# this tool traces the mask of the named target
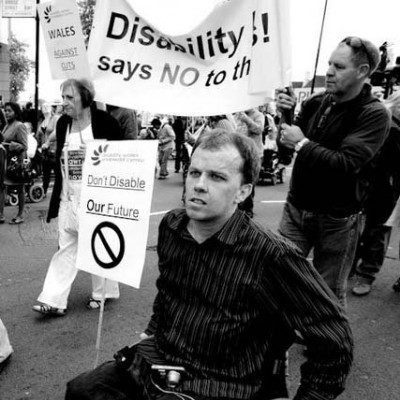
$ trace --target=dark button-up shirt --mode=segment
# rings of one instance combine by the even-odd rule
[[[145,333],[155,335],[156,347],[169,363],[184,365],[192,377],[183,383],[183,389],[208,397],[247,399],[260,389],[262,378],[262,368],[271,349],[272,337],[277,326],[284,326],[301,333],[309,352],[309,358],[302,367],[301,386],[295,399],[332,399],[342,392],[352,359],[352,336],[345,313],[336,302],[335,297],[318,274],[310,264],[291,243],[269,231],[264,230],[249,219],[240,211],[236,211],[220,231],[199,245],[187,231],[188,218],[184,210],[176,210],[166,214],[159,227],[158,251],[160,275],[157,281],[158,292],[154,305],[154,313]]]

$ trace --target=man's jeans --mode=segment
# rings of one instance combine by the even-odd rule
[[[280,233],[297,245],[306,258],[313,248],[313,262],[314,266],[324,279],[327,284],[336,295],[343,306],[346,306],[346,297],[347,281],[352,265],[355,253],[360,230],[360,214],[354,214],[348,217],[338,218],[325,214],[320,214],[298,209],[288,202],[285,205],[282,218],[279,229]]]
[[[369,223],[367,216],[367,221],[358,245],[355,259],[353,264],[356,274],[372,283],[383,264],[390,239],[392,228],[386,225]]]

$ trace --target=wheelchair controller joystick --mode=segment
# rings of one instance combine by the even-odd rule
[[[172,389],[177,387],[181,381],[182,377],[182,375],[185,371],[185,368],[180,366],[164,365],[157,365],[153,364],[151,367],[152,370],[158,371],[160,377],[165,379],[165,382],[167,387]]]

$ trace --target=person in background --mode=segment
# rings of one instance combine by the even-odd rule
[[[338,45],[330,57],[326,74],[326,91],[315,95],[305,101],[293,125],[281,124],[280,143],[290,149],[294,149],[297,154],[294,162],[289,191],[280,224],[279,230],[282,235],[296,244],[306,257],[313,248],[313,264],[345,307],[348,276],[351,270],[361,226],[360,214],[369,193],[378,154],[388,134],[390,123],[388,112],[384,105],[371,94],[371,86],[366,82],[379,63],[379,51],[371,42],[357,37],[346,37]],[[294,93],[287,94],[282,89],[277,96],[277,106],[283,113],[294,112],[296,101]]]
[[[56,134],[49,134],[46,139],[42,146],[42,162],[43,182],[43,186],[44,196],[45,198],[50,184],[51,176],[52,171],[55,175],[56,169]]]
[[[28,146],[28,135],[25,124],[20,120],[22,119],[21,110],[18,104],[13,102],[7,102],[5,105],[5,116],[7,123],[2,132],[2,144],[7,150],[7,163],[10,163],[11,158],[16,157],[19,163],[22,163],[26,157],[26,154]],[[20,224],[24,222],[23,216],[25,204],[25,187],[24,183],[16,183],[10,182],[16,184],[18,195],[18,211],[17,216],[11,219],[10,224]],[[4,210],[6,191],[4,182],[0,182],[0,224],[5,222]],[[5,179],[8,180],[7,175],[5,175]]]
[[[27,135],[28,140],[27,149],[27,157],[31,160],[35,157],[38,145],[37,141],[32,130],[32,126],[30,122],[24,122],[24,124],[26,128],[28,136]]]
[[[63,112],[63,106],[58,104],[59,105],[51,105],[51,113],[46,125],[46,119],[41,127],[41,129],[44,135],[44,142],[42,145],[43,167],[43,188],[45,197],[46,197],[50,182],[52,171],[55,175],[56,163],[56,125],[58,120],[61,116]]]
[[[218,115],[214,116],[210,116],[209,118],[209,122],[212,129],[221,129],[225,130],[230,133],[232,133],[235,131],[235,127],[232,122],[228,119],[226,115]]]
[[[142,128],[139,134],[139,139],[144,140],[156,140],[158,137],[159,130],[162,124],[160,119],[158,118],[153,118],[150,126],[146,128]]]
[[[272,107],[271,102],[270,102],[261,108],[260,112],[262,112],[264,116],[264,128],[262,136],[263,143],[265,149],[266,141],[276,141],[277,137],[278,130],[274,118],[275,114]]]
[[[256,148],[250,139],[239,134],[218,129],[202,135],[194,147],[186,183],[187,195],[185,209],[176,209],[168,212],[160,223],[158,240],[159,274],[153,312],[140,343],[117,354],[115,362],[107,362],[95,369],[80,375],[67,384],[66,400],[116,400],[221,399],[275,399],[288,397],[285,379],[284,355],[287,347],[291,345],[295,330],[299,331],[310,349],[308,358],[301,368],[301,383],[294,398],[298,400],[334,399],[342,392],[352,361],[352,334],[344,310],[338,305],[334,296],[316,271],[295,246],[281,237],[255,224],[238,206],[250,192],[257,179],[260,166]],[[170,385],[156,369],[170,364],[175,373]]]
[[[261,164],[264,153],[262,138],[264,127],[264,117],[262,113],[255,108],[253,108],[242,112],[236,113],[235,117],[237,125],[237,132],[245,135],[252,139],[255,143]],[[252,218],[254,214],[253,210],[254,206],[255,186],[254,184],[251,196],[247,197],[245,201],[238,207],[247,213]]]
[[[0,108],[0,133],[3,130],[6,124],[6,119],[4,113],[4,109],[3,104]]]
[[[39,124],[41,120],[43,120],[44,116],[41,110],[39,110],[32,108],[32,102],[27,102],[22,112],[22,122],[30,122],[32,125],[33,132],[37,132],[38,124]]]
[[[365,217],[365,226],[359,241],[355,259],[353,265],[356,281],[352,289],[352,293],[357,296],[364,296],[370,293],[377,275],[382,267],[389,242],[393,224],[389,221],[399,219],[394,216],[390,218],[400,194],[400,91],[383,102],[391,113],[392,120],[388,137],[385,141],[377,160],[377,166],[374,176],[373,187],[365,206],[363,213]]]
[[[107,105],[107,110],[111,116],[113,116],[118,122],[120,126],[123,136],[124,140],[136,140],[138,137],[138,128],[137,115],[134,109],[133,110],[108,104]]]
[[[42,110],[44,117],[39,126],[35,136],[38,142],[38,150],[40,162],[40,173],[43,174],[43,187],[45,196],[48,188],[50,174],[53,169],[54,172],[55,148],[55,139],[56,141],[55,130],[56,124],[61,114],[60,109],[60,105],[53,104],[55,105],[43,104]]]
[[[160,130],[158,134],[159,146],[159,160],[160,170],[158,179],[165,179],[169,176],[168,167],[168,160],[173,150],[174,146],[175,134],[173,129],[171,125],[172,123],[171,118],[164,118],[164,121],[161,126]]]
[[[67,303],[72,284],[78,272],[76,265],[79,226],[78,213],[82,180],[79,164],[82,168],[85,152],[86,144],[96,139],[121,140],[122,135],[118,122],[105,111],[98,110],[93,106],[94,92],[93,84],[86,79],[68,79],[62,83],[61,87],[64,109],[64,113],[57,122],[56,129],[56,158],[55,181],[49,206],[47,222],[54,218],[58,217],[59,232],[59,248],[52,258],[47,272],[42,291],[38,298],[39,304],[33,306],[33,310],[42,314],[52,316],[64,316],[67,311]],[[117,282],[106,280],[98,276],[92,275],[92,294],[86,303],[88,309],[99,309],[104,289],[106,299],[119,297],[119,287]],[[70,170],[70,157],[74,158],[74,166]]]
[[[175,173],[179,173],[181,165],[182,159],[182,154],[183,150],[182,148],[184,144],[185,138],[185,124],[183,118],[180,116],[176,116],[172,125],[175,135]]]

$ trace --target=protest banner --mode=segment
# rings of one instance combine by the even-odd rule
[[[144,265],[150,214],[151,201],[153,188],[156,156],[158,143],[154,141],[95,141],[87,145],[86,154],[82,175],[82,187],[80,209],[78,214],[79,222],[79,229],[77,263],[77,268],[102,277],[124,283],[139,289],[142,270]]]
[[[287,0],[241,0],[221,1],[201,24],[186,34],[167,36],[135,12],[129,0],[114,1],[108,0],[97,0],[88,52],[91,74],[96,86],[96,100],[120,106],[159,113],[194,116],[224,114],[251,108],[263,104],[276,87],[288,85],[290,78],[289,8]]]
[[[90,76],[86,49],[77,5],[75,0],[56,0],[39,4],[37,7],[43,33],[52,76],[53,79],[82,78],[89,78]]]
[[[36,0],[2,0],[2,18],[32,18],[36,16]]]

